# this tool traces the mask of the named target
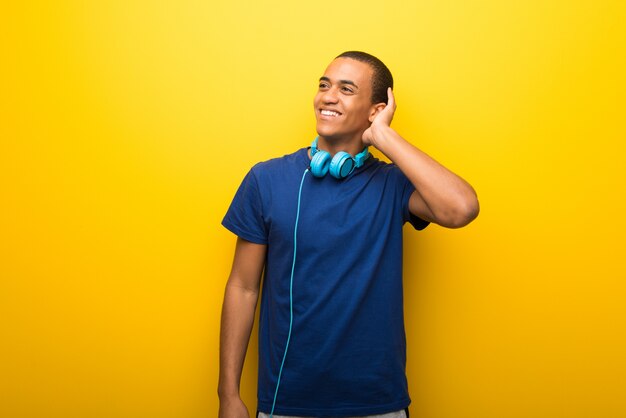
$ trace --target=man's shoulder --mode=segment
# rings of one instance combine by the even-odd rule
[[[376,176],[386,176],[384,177],[393,176],[403,176],[402,172],[396,164],[379,159],[373,156],[371,156],[365,166],[366,170],[364,171],[369,171],[371,175]]]
[[[284,171],[305,169],[308,166],[307,159],[308,161],[307,148],[302,148],[292,153],[262,161],[259,162],[254,165],[251,170],[256,176],[262,176],[280,173],[286,174]]]

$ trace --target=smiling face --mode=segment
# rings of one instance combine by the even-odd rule
[[[314,99],[314,104],[316,119],[316,128],[320,137],[331,142],[351,143],[360,142],[363,132],[369,127],[371,122],[370,118],[375,112],[375,105],[371,102],[372,92],[372,80],[373,70],[368,64],[348,58],[336,58],[327,68],[324,74],[320,79],[318,91]]]

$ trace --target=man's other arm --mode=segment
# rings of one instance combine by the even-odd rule
[[[257,244],[238,238],[232,268],[226,286],[222,311],[220,338],[220,367],[218,389],[218,394],[220,402],[219,418],[249,418],[247,409],[240,397],[239,390],[243,366],[253,324],[266,253],[266,245]]]
[[[409,209],[412,214],[430,222],[433,222],[445,227],[458,228],[466,225],[476,218],[479,212],[479,204],[476,193],[470,184],[400,136],[390,125],[396,106],[392,90],[388,89],[388,104],[379,106],[378,111],[372,118],[372,125],[363,133],[363,140],[365,144],[374,146],[395,163],[411,182],[415,189],[409,200]]]

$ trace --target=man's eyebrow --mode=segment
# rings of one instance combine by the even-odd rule
[[[357,88],[359,87],[352,81],[350,80],[340,80],[338,81],[342,84],[346,84],[351,85]],[[331,81],[328,77],[324,76],[320,77],[319,81],[326,81],[330,82]]]

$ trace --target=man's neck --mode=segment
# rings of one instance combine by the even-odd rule
[[[333,156],[340,151],[348,152],[350,155],[354,156],[360,153],[365,147],[361,138],[362,134],[351,138],[327,138],[320,135],[318,141],[317,148],[329,152]]]

